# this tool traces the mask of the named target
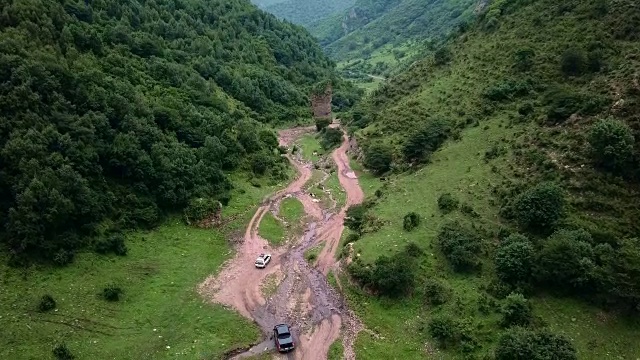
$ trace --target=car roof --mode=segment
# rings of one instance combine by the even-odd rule
[[[275,326],[275,330],[279,333],[278,334],[286,333],[290,333],[290,330],[288,325],[284,324],[280,324]]]

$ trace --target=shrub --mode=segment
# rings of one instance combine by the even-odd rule
[[[552,232],[563,214],[565,203],[564,192],[559,186],[553,183],[540,183],[526,191],[516,198],[514,205],[514,214],[518,222],[522,227],[535,232],[542,233]]]
[[[440,347],[446,348],[454,343],[457,335],[457,325],[454,319],[447,315],[441,315],[433,318],[428,325],[428,330],[431,337],[438,341]]]
[[[471,324],[466,320],[457,320],[448,315],[439,315],[432,318],[428,325],[428,331],[431,337],[438,341],[440,348],[459,347],[462,352],[467,353],[473,352],[478,347],[478,343],[474,336]]]
[[[492,101],[501,101],[510,100],[514,98],[526,95],[532,91],[532,84],[528,81],[505,81],[498,84],[488,87],[485,91],[483,95],[488,99]]]
[[[562,88],[558,88],[552,90],[545,95],[545,103],[549,105],[547,116],[548,121],[555,124],[562,122],[569,118],[573,113],[578,113],[583,106],[584,100],[582,95]]]
[[[404,254],[399,254],[393,257],[382,256],[376,260],[375,265],[371,273],[371,287],[383,295],[394,298],[403,296],[411,290],[415,281],[415,274],[409,262]]]
[[[403,229],[410,232],[420,224],[420,218],[418,214],[414,212],[410,212],[404,216],[403,223]]]
[[[535,52],[531,49],[520,49],[515,53],[514,58],[514,68],[518,71],[522,72],[530,70],[533,67],[534,63]]]
[[[563,336],[551,333],[547,330],[533,331],[520,328],[512,328],[502,335],[495,351],[495,360],[546,360],[550,359],[559,360],[577,360],[576,350],[569,340]]]
[[[363,204],[357,204],[349,207],[346,212],[344,220],[344,225],[351,230],[361,235],[364,225],[365,221],[365,217],[367,210],[366,206]]]
[[[74,256],[75,255],[73,251],[70,250],[60,249],[54,254],[53,260],[56,265],[63,266],[67,265],[73,262]]]
[[[473,233],[468,230],[463,228],[458,222],[452,222],[444,225],[440,231],[437,238],[438,244],[441,250],[452,266],[457,271],[468,271],[476,269],[480,265],[479,256],[481,249],[481,239]]]
[[[360,235],[356,233],[351,233],[346,237],[346,241],[345,244],[352,243],[357,241],[360,239]]]
[[[516,326],[526,326],[530,324],[533,318],[532,311],[532,307],[528,300],[521,294],[517,293],[512,293],[507,296],[501,310],[502,316],[501,324],[505,327]]]
[[[524,103],[518,107],[518,112],[521,116],[525,117],[528,116],[534,112],[535,110],[534,106],[532,102],[526,102]]]
[[[446,214],[458,208],[459,202],[454,196],[449,193],[445,193],[440,196],[437,201],[438,206],[441,211]]]
[[[450,133],[450,126],[447,120],[437,118],[428,120],[423,126],[411,135],[409,137],[403,148],[403,156],[407,162],[418,162],[418,163],[427,161],[430,155],[443,145]]]
[[[604,119],[597,122],[592,126],[589,132],[588,139],[592,157],[595,163],[605,169],[617,172],[624,170],[626,166],[632,158],[633,154],[635,139],[630,128],[624,122],[612,119]]]
[[[594,255],[592,246],[590,244],[592,240],[590,234],[583,230],[560,230],[545,241],[537,259],[539,280],[558,289],[565,291],[570,291],[591,290],[593,282],[594,270]]]
[[[578,76],[584,73],[586,66],[586,61],[585,56],[583,51],[575,48],[570,48],[565,51],[562,56],[561,63],[561,68],[562,72],[566,75],[573,76]]]
[[[440,66],[445,65],[451,61],[453,57],[453,56],[449,48],[445,47],[441,47],[441,48],[437,50],[434,54],[434,60],[436,65]]]
[[[271,156],[265,152],[261,152],[253,156],[252,163],[252,170],[254,174],[259,175],[264,175],[269,168],[274,164]]]
[[[430,305],[434,306],[438,306],[443,304],[447,302],[450,298],[452,294],[452,289],[439,280],[429,278],[426,281],[424,286],[425,298],[425,302]]]
[[[517,284],[520,282],[526,282],[531,278],[535,257],[535,250],[532,243],[524,236],[519,234],[512,234],[502,241],[498,247],[494,260],[498,278],[503,281],[510,284]]]
[[[323,119],[319,118],[315,120],[315,122],[316,128],[318,132],[322,131],[330,125],[332,121],[331,119]]]
[[[73,360],[75,357],[67,347],[65,344],[59,344],[54,347],[53,352],[54,357],[58,360]]]
[[[38,305],[38,311],[42,312],[46,312],[55,309],[57,305],[55,301],[52,296],[46,294],[42,296]]]
[[[112,234],[101,240],[96,243],[96,252],[102,254],[113,253],[120,256],[124,256],[127,254],[128,250],[125,243],[125,238],[123,234],[118,233]]]
[[[376,143],[366,148],[365,155],[364,165],[368,168],[372,170],[374,174],[381,175],[390,170],[393,157],[392,150],[390,146],[385,144],[380,143]]]
[[[121,288],[116,286],[115,284],[110,284],[105,288],[103,290],[102,296],[105,300],[113,302],[118,301],[119,301],[120,297],[120,296],[123,292]]]
[[[185,208],[184,212],[184,216],[187,224],[196,223],[203,220],[209,216],[213,214],[222,209],[222,204],[218,200],[210,198],[195,198],[189,201],[189,205]]]
[[[326,128],[322,133],[321,146],[326,150],[331,149],[341,144],[343,138],[343,134],[341,130],[334,128]]]

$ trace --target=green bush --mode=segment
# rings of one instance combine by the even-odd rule
[[[434,60],[436,65],[440,66],[448,64],[452,59],[453,55],[449,48],[445,47],[440,47],[434,54]]]
[[[221,202],[216,199],[210,198],[195,198],[190,201],[188,206],[185,208],[184,213],[185,221],[189,224],[196,223],[203,220],[208,217],[214,214],[222,208]]]
[[[518,81],[508,80],[489,87],[486,89],[483,95],[488,99],[492,101],[500,101],[511,100],[517,97],[524,96],[528,94],[532,91],[532,84],[528,81]]]
[[[635,139],[630,128],[624,122],[612,119],[604,119],[598,121],[591,127],[588,137],[591,155],[595,163],[599,166],[610,171],[619,172],[623,171],[632,159],[634,149]]]
[[[414,212],[409,212],[411,213],[406,214],[403,219],[403,226],[404,230],[409,231],[409,232],[416,228],[420,223],[420,218],[418,214]]]
[[[440,315],[432,318],[428,325],[428,329],[430,336],[438,342],[441,348],[446,348],[450,346],[455,342],[457,335],[457,325],[455,320],[451,317],[447,315]]]
[[[528,300],[521,294],[517,293],[512,293],[507,296],[501,310],[502,316],[501,325],[505,327],[518,326],[528,326],[532,321],[533,317],[532,310],[532,306]]]
[[[101,254],[113,253],[120,256],[124,256],[127,254],[128,250],[125,243],[125,239],[124,235],[120,233],[115,233],[117,234],[112,234],[103,239],[99,240],[96,244],[95,251]]]
[[[440,248],[443,253],[454,269],[459,272],[475,270],[479,267],[480,263],[479,255],[482,245],[481,239],[474,233],[464,228],[457,222],[445,224],[441,229],[437,237],[437,241]]]
[[[497,277],[506,283],[514,285],[524,282],[528,282],[531,278],[533,271],[533,267],[535,260],[535,249],[532,243],[524,236],[520,234],[512,234],[500,242],[494,259]]]
[[[114,284],[109,284],[108,286],[103,289],[102,296],[105,300],[113,302],[119,301],[120,300],[120,296],[123,292],[122,289]]]
[[[326,128],[322,133],[321,146],[326,150],[328,150],[338,146],[342,143],[343,135],[342,130],[335,128]]]
[[[545,102],[549,107],[547,113],[547,118],[548,122],[555,124],[563,122],[571,116],[572,114],[577,113],[581,110],[584,104],[584,97],[580,94],[564,88],[554,88],[545,95]]]
[[[375,175],[381,175],[385,173],[391,169],[391,165],[393,158],[392,148],[388,145],[381,143],[375,143],[370,146],[366,148],[364,154],[365,158],[364,161],[364,165],[371,170]]]
[[[428,325],[428,331],[431,337],[438,341],[439,347],[446,349],[454,347],[459,348],[464,353],[470,353],[478,348],[478,342],[475,337],[472,325],[466,320],[459,320],[455,319],[449,315],[437,315],[432,318]]]
[[[315,120],[316,130],[319,132],[323,130],[329,126],[331,124],[332,120],[330,119],[323,119],[319,118]]]
[[[425,282],[424,287],[425,299],[425,303],[433,306],[437,306],[441,305],[445,303],[451,298],[452,294],[452,289],[443,282],[443,281],[431,278],[428,278]]]
[[[46,312],[55,309],[57,305],[55,301],[52,296],[46,294],[41,297],[41,298],[38,305],[38,311],[42,312]]]
[[[59,344],[54,347],[53,352],[54,357],[58,360],[73,360],[75,357],[71,352],[66,345],[67,344]]]
[[[514,68],[518,71],[523,72],[531,70],[534,64],[535,52],[531,49],[525,48],[527,49],[521,49],[517,50],[514,56]]]
[[[451,130],[449,122],[439,118],[430,119],[420,128],[411,135],[408,138],[402,150],[404,158],[408,162],[416,162],[420,163],[425,162],[429,159],[430,155],[442,146],[449,136]]]
[[[522,227],[531,231],[539,233],[547,233],[552,232],[563,215],[565,204],[564,192],[557,184],[545,182],[537,185],[527,190],[516,198],[513,208],[516,219]]]
[[[584,73],[586,68],[587,61],[584,53],[581,49],[571,48],[565,51],[562,56],[561,63],[561,68],[562,72],[566,75],[573,76],[578,76]]]
[[[346,212],[344,220],[344,225],[351,230],[357,233],[357,234],[361,234],[365,223],[365,216],[367,212],[367,207],[363,204],[357,204],[349,207]]]
[[[595,272],[594,252],[591,245],[592,239],[590,234],[583,230],[561,230],[556,232],[545,241],[537,259],[538,271],[539,280],[549,286],[562,291],[592,291]]]
[[[546,330],[533,331],[515,327],[508,330],[500,337],[495,353],[495,360],[578,360],[575,348],[569,340],[563,336],[554,334]]]
[[[437,201],[438,207],[442,212],[446,214],[451,212],[458,208],[459,204],[459,201],[454,196],[449,193],[445,193],[440,196]]]

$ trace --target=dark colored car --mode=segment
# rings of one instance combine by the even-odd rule
[[[294,349],[295,345],[289,326],[285,324],[280,324],[275,326],[273,330],[274,332],[274,339],[276,347],[279,352],[286,352]]]

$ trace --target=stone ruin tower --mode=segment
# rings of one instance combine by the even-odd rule
[[[314,119],[327,119],[332,120],[332,85],[328,83],[323,93],[311,94],[311,103],[313,114]]]

